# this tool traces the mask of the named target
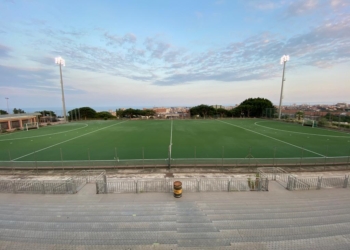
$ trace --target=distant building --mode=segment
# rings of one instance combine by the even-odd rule
[[[153,109],[156,113],[157,114],[165,114],[170,113],[170,108],[165,108],[161,107],[163,108],[153,108]]]
[[[227,110],[231,110],[237,106],[238,105],[234,106],[225,106],[224,108]]]
[[[225,108],[221,105],[212,105],[212,107],[216,109],[223,108]]]
[[[1,130],[7,131],[11,131],[15,129],[24,129],[27,123],[34,123],[39,121],[38,117],[41,116],[41,113],[22,113],[20,114],[16,114],[0,115],[0,120]]]
[[[337,103],[335,106],[338,108],[347,108],[348,107],[347,103]]]
[[[116,111],[111,110],[107,111],[113,116],[117,116],[116,113]]]

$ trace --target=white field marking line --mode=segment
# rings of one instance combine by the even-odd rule
[[[173,125],[173,120],[171,120],[171,130],[170,141],[170,145],[172,145],[172,139]]]
[[[12,160],[13,161],[15,161],[22,158],[33,154],[47,149],[64,143],[81,137],[98,131],[114,126],[122,123],[126,122],[128,121],[124,121],[116,124],[113,124],[109,126],[95,130],[91,132],[75,137],[55,144],[39,150],[33,152],[19,157]]]
[[[172,148],[172,139],[173,125],[173,119],[171,119],[171,129],[170,140],[169,153],[169,157],[171,160]]]
[[[82,123],[86,126],[78,128],[66,131],[60,132],[49,134],[34,136],[27,137],[17,138],[8,139],[0,140],[0,142],[5,141],[17,140],[28,139],[34,138],[47,136],[51,135],[55,135],[69,132],[85,128],[89,125],[84,123]]]
[[[218,120],[219,121],[223,123],[225,123],[232,126],[238,127],[245,130],[261,135],[277,141],[284,143],[297,148],[302,149],[309,152],[319,155],[323,157],[327,157],[326,156],[310,150],[298,146],[281,140],[268,136],[252,130],[239,126],[225,122]]]
[[[262,122],[255,122],[254,125],[269,129],[280,131],[291,133],[302,134],[314,136],[328,137],[343,138],[350,138],[350,136],[341,136],[327,135],[323,135],[307,133],[299,132],[295,132],[286,130],[282,130],[268,127],[261,125],[257,124]],[[338,131],[333,131],[336,132]]]

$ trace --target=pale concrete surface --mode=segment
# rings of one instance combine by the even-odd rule
[[[329,189],[289,192],[275,182],[270,182],[270,192],[252,192],[184,193],[182,198],[176,199],[169,193],[115,194],[96,194],[95,184],[87,184],[78,194],[69,195],[0,194],[0,249],[159,249],[250,249],[254,250],[313,249],[350,249],[350,189]]]

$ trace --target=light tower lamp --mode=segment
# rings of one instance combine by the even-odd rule
[[[289,55],[284,55],[281,57],[280,64],[283,64],[283,69],[282,82],[280,98],[279,107],[279,114],[278,119],[281,119],[281,108],[283,96],[283,88],[285,79],[284,75],[285,77],[285,70],[286,62],[289,61],[290,58]]]
[[[64,121],[67,122],[66,115],[66,109],[65,105],[64,90],[63,86],[62,71],[62,66],[65,66],[65,61],[64,59],[60,57],[56,57],[55,59],[55,63],[59,65],[60,71],[60,79],[61,87],[62,97],[63,113],[64,117]]]

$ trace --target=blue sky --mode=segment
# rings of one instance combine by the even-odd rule
[[[63,71],[66,105],[70,107],[90,106],[114,108],[136,106],[190,106],[200,104],[235,105],[250,97],[265,97],[277,104],[279,100],[282,74],[282,67],[279,63],[281,55],[288,54],[291,59],[287,64],[283,103],[319,103],[350,102],[349,68],[350,64],[350,0],[263,0],[200,0],[182,1],[158,0],[92,1],[0,0],[0,99],[0,109],[6,109],[5,96],[9,98],[10,108],[49,107],[61,107],[61,97],[58,66],[54,62],[54,57],[61,56],[67,61]]]

